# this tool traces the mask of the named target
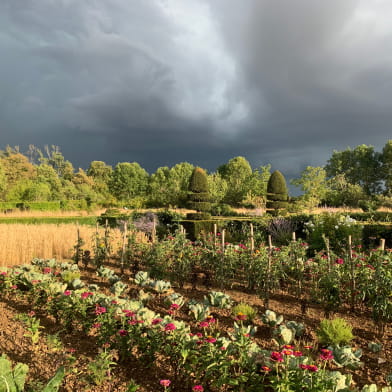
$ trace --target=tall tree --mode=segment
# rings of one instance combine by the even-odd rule
[[[129,201],[133,198],[145,195],[148,183],[148,173],[136,162],[131,163],[127,162],[118,163],[114,169],[109,189],[116,198],[123,201]]]
[[[73,166],[71,162],[65,159],[58,146],[52,145],[51,147],[45,146],[45,151],[47,156],[40,158],[41,163],[47,164],[53,167],[56,171],[59,177],[65,180],[71,180],[74,174],[74,170]]]
[[[2,158],[0,158],[0,163],[3,167],[4,171],[7,181],[7,186],[11,186],[15,185],[18,181],[22,180],[33,179],[36,175],[36,171],[34,166],[29,162],[27,157],[19,153],[11,153],[6,155]]]
[[[301,198],[302,203],[305,208],[313,209],[313,208],[318,206],[325,197],[328,190],[326,175],[326,171],[320,167],[316,167],[308,166],[301,174],[300,178],[292,180],[291,183],[296,186],[300,187],[304,193]]]
[[[383,148],[381,155],[382,169],[382,175],[384,182],[387,195],[392,196],[392,140],[388,140],[384,147]]]
[[[239,156],[229,160],[229,162],[219,167],[217,171],[227,183],[228,187],[226,195],[224,201],[232,205],[239,205],[243,201],[247,194],[249,190],[252,173],[252,169],[249,162],[243,157]]]
[[[368,195],[379,192],[381,188],[380,153],[374,151],[374,147],[362,144],[353,149],[349,148],[343,151],[334,151],[325,168],[328,177],[332,177],[343,174],[348,182],[352,184],[361,186]]]

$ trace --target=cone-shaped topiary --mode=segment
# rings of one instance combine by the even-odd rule
[[[208,212],[211,208],[209,191],[208,186],[207,174],[203,169],[199,167],[195,167],[191,176],[189,185],[188,190],[188,203],[190,208],[194,209],[198,212]]]
[[[280,171],[276,170],[271,175],[268,182],[267,187],[267,202],[266,206],[269,211],[274,215],[278,215],[280,211],[284,211],[288,206],[288,192],[286,183],[285,179],[283,175]]]

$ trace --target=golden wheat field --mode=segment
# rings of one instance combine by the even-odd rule
[[[85,243],[84,248],[91,250],[93,249],[93,243],[96,232],[96,228],[91,226],[66,224],[55,225],[53,224],[38,224],[34,225],[22,224],[0,224],[0,266],[9,266],[29,263],[34,257],[43,258],[55,258],[59,260],[70,259],[74,250],[73,248],[77,241],[77,231],[79,227],[80,236]],[[115,255],[122,245],[123,233],[118,229],[110,229],[110,242]],[[104,229],[99,228],[99,235],[104,236]],[[141,232],[138,240],[143,240],[143,235]]]

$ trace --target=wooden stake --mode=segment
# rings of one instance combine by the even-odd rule
[[[121,261],[121,274],[125,273],[124,272],[124,265],[126,248],[127,230],[127,222],[125,222],[124,225],[123,240],[122,244]]]
[[[225,246],[225,229],[223,229],[221,233],[221,239],[222,251],[224,254]]]
[[[254,230],[253,225],[254,224],[250,223],[250,241],[251,253],[254,253]]]
[[[292,241],[295,242],[296,242],[296,234],[294,231],[292,234]]]
[[[380,239],[380,250],[384,251],[385,249],[385,239]]]

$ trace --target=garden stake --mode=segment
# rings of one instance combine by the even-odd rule
[[[126,248],[127,232],[127,222],[125,222],[124,225],[123,240],[122,244],[121,261],[121,274],[125,273],[124,272],[124,264]]]
[[[349,259],[351,270],[351,310],[354,311],[355,305],[355,290],[356,286],[355,277],[355,264],[353,259],[352,246],[352,237],[350,234],[348,238],[349,254]]]
[[[251,252],[253,255],[254,251],[254,230],[253,225],[254,224],[250,223],[250,234]]]
[[[385,249],[385,239],[380,239],[380,250],[384,251]]]
[[[271,235],[268,235],[269,250],[268,254],[268,258],[267,273],[265,285],[265,291],[264,306],[267,310],[269,307],[269,287],[271,270],[272,256],[272,250],[273,248],[272,243],[272,239]]]

